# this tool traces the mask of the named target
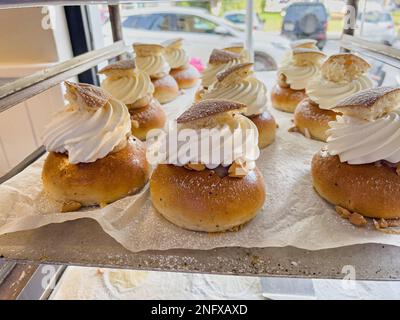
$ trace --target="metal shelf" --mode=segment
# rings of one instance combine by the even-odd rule
[[[33,7],[51,5],[84,5],[103,4],[112,5],[123,4],[127,4],[137,2],[145,3],[158,2],[182,2],[187,0],[40,0],[36,1],[26,0],[4,0],[0,2],[0,9],[10,8]],[[203,2],[208,2],[208,0],[199,0]],[[188,0],[193,1],[195,0]]]
[[[359,53],[365,56],[384,63],[393,67],[400,69],[400,50],[383,44],[373,42],[354,36],[343,34],[341,40],[341,47],[354,52]]]
[[[57,64],[52,67],[35,73],[8,83],[0,87],[0,113],[23,101],[36,95],[80,73],[98,65],[101,62],[115,57],[125,53],[128,49],[121,40],[111,45],[95,51],[89,52],[73,58],[73,59]]]
[[[346,266],[354,266],[356,280],[400,280],[400,248],[392,246],[373,244],[351,246],[325,250],[311,251],[292,247],[274,248],[241,248],[237,247],[208,250],[185,250],[146,251],[135,253],[130,252],[103,231],[98,223],[90,219],[81,219],[57,224],[52,224],[33,230],[18,232],[0,236],[0,257],[7,260],[26,263],[33,262],[37,263],[75,265],[97,267],[123,268],[127,269],[184,272],[260,276],[343,279],[346,274],[342,273]]]

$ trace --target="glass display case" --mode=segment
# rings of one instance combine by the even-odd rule
[[[256,1],[248,0],[244,9],[240,8],[228,15],[247,16],[243,24],[243,17],[228,20],[213,16],[203,9],[196,9],[180,6],[168,11],[163,7],[141,8],[142,4],[151,4],[155,1],[108,1],[93,0],[47,1],[1,1],[0,9],[20,7],[51,5],[96,6],[96,14],[101,22],[101,34],[98,39],[102,44],[89,51],[30,75],[0,85],[0,114],[68,79],[109,60],[116,60],[132,52],[123,40],[130,42],[148,39],[159,41],[171,36],[187,38],[191,52],[201,63],[205,64],[211,48],[222,41],[231,43],[244,38],[255,63],[256,71],[271,72],[277,68],[278,60],[289,46],[289,40],[308,37],[317,39],[319,47],[331,53],[341,50],[359,53],[372,62],[371,76],[378,85],[399,85],[400,51],[397,47],[397,37],[396,33],[398,14],[392,14],[389,7],[376,9],[369,1],[348,0],[344,10],[327,11],[328,1],[313,3],[293,4],[293,6],[305,6],[300,9],[289,6],[282,9],[283,13],[274,11],[276,4],[259,16],[265,22],[254,21],[253,9]],[[52,279],[58,279],[66,266],[83,266],[105,268],[122,268],[126,269],[267,277],[290,277],[314,279],[343,279],[343,266],[350,265],[357,269],[357,280],[399,280],[400,247],[377,244],[361,244],[322,250],[308,250],[292,247],[256,247],[252,248],[236,247],[205,250],[178,249],[131,252],[105,233],[96,221],[87,218],[54,224],[46,225],[36,229],[0,235],[0,297],[17,298],[29,282],[41,281],[46,273],[41,271],[48,265],[58,266],[52,272]],[[6,174],[0,177],[0,185],[32,164],[46,152],[42,145]],[[32,296],[46,298],[52,289],[40,287],[44,290],[36,292]],[[15,291],[3,289],[10,286],[8,280],[17,283]],[[258,34],[261,28],[275,30],[268,35]],[[305,15],[295,15],[304,9]],[[267,44],[262,44],[262,39],[268,39]],[[329,4],[329,9],[335,8],[335,4]],[[93,22],[88,19],[90,29]]]

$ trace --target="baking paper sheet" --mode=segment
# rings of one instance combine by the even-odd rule
[[[275,143],[263,150],[257,164],[264,176],[268,198],[259,214],[239,231],[213,234],[188,231],[177,227],[167,221],[152,208],[147,185],[138,195],[124,198],[103,208],[87,208],[83,211],[67,213],[59,213],[59,208],[43,194],[41,180],[42,158],[17,176],[0,186],[0,234],[36,228],[51,223],[55,223],[82,218],[91,218],[96,220],[107,233],[129,250],[135,252],[145,250],[164,250],[176,248],[197,249],[206,249],[235,246],[248,247],[271,247],[292,246],[312,250],[366,243],[380,243],[400,246],[400,236],[384,234],[375,230],[371,225],[365,228],[354,227],[336,214],[333,207],[318,196],[312,188],[310,174],[310,164],[313,154],[323,147],[322,143],[308,139],[297,133],[289,133],[288,129],[292,126],[292,115],[270,109],[279,124]],[[190,105],[193,90],[165,107],[170,119],[174,118]]]

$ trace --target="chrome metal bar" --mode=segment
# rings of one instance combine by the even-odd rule
[[[382,62],[393,67],[400,69],[400,50],[386,45],[373,42],[357,37],[344,34],[341,40],[341,47],[351,51],[357,52],[363,55]]]
[[[37,269],[25,286],[21,291],[17,297],[17,300],[47,300],[50,296],[56,287],[59,280],[67,267],[66,265],[57,266],[51,265],[47,265],[41,264]]]
[[[358,4],[359,0],[347,0],[346,2],[346,6],[354,8],[354,12],[353,13],[354,17],[354,21],[351,21],[351,23],[349,26],[346,20],[346,19],[350,17],[346,17],[346,14],[343,18],[343,34],[352,35],[354,35],[355,26],[356,18],[358,14]],[[347,13],[351,15],[351,12]],[[352,17],[349,18],[352,19]]]
[[[0,262],[0,285],[2,284],[4,280],[15,266],[16,266],[16,263],[14,262]]]
[[[358,14],[358,1],[360,0],[346,0],[346,5],[348,10],[347,15],[349,13],[350,17],[346,16],[346,14],[344,15],[343,20],[343,29],[342,34],[345,35],[345,34],[350,35],[354,35],[356,19]],[[345,52],[349,52],[349,50],[341,46],[339,51]],[[353,16],[352,18],[351,15],[350,7],[354,8]],[[354,21],[352,20],[354,17]],[[347,20],[350,19],[349,21]]]
[[[29,155],[6,174],[0,177],[0,184],[1,184],[8,180],[22,171],[27,167],[34,162],[43,155],[46,151],[43,145]]]
[[[121,21],[120,9],[119,5],[110,5],[108,6],[109,12],[110,22],[112,30],[113,41],[116,42],[122,40],[123,40]]]
[[[23,101],[36,95],[80,73],[98,65],[101,62],[119,55],[125,52],[128,49],[121,40],[107,47],[80,55],[70,60],[57,64],[54,66],[6,84],[0,87],[0,113]]]
[[[136,2],[148,3],[155,2],[184,2],[188,0],[41,0],[36,1],[28,0],[2,0],[0,3],[0,9],[12,8],[31,7],[36,7],[50,5],[63,5],[61,6],[70,5],[81,5],[104,4],[108,4],[112,5]],[[210,0],[197,0],[203,2],[207,2]],[[196,0],[189,0],[191,2]]]
[[[247,0],[246,7],[246,49],[247,49],[250,56],[250,60],[254,63],[254,52],[253,33],[253,24],[254,26],[253,19],[253,8],[254,8],[253,4],[253,0]]]
[[[109,17],[111,26],[113,41],[115,42],[123,40],[122,24],[121,20],[120,7],[119,5],[109,5],[108,7],[109,13]],[[117,57],[116,56],[116,60],[120,60],[124,59],[124,55],[121,55]]]

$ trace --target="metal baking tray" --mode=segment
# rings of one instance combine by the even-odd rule
[[[274,248],[221,248],[210,250],[187,250],[145,251],[137,253],[130,252],[103,231],[96,221],[89,219],[82,219],[58,224],[51,224],[38,229],[14,233],[0,236],[0,259],[25,263],[39,263],[121,268],[141,270],[150,270],[240,275],[343,279],[353,271],[357,280],[400,280],[400,247],[374,244],[358,245],[333,249],[313,251],[304,250],[292,247]]]

